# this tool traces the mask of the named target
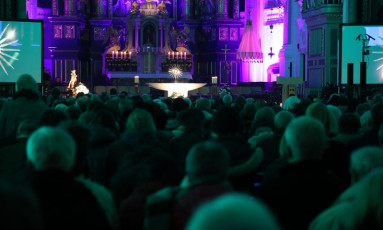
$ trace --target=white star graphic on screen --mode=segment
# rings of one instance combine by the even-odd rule
[[[374,62],[377,62],[383,60],[383,57],[375,59],[374,58]],[[378,54],[383,54],[383,51],[374,51],[376,52],[372,52]],[[375,70],[378,70],[382,68],[383,66],[383,64],[382,64]],[[383,41],[383,38],[379,36],[378,37]],[[383,48],[383,45],[382,45],[379,47]]]
[[[170,68],[168,72],[169,72],[172,77],[173,75],[173,79],[174,77],[175,79],[180,77],[183,74],[181,69],[177,66],[174,66]]]
[[[9,23],[1,33],[0,36],[0,66],[7,76],[9,74],[6,70],[4,63],[13,69],[15,68],[12,65],[12,60],[19,60],[8,52],[15,52],[20,51],[19,49],[9,48],[5,48],[19,41],[18,40],[14,40],[15,35],[15,31],[11,30],[8,30],[9,25]],[[6,57],[7,58],[9,59],[7,61]]]

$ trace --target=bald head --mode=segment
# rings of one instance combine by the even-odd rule
[[[305,160],[318,160],[322,158],[323,151],[325,147],[326,137],[325,130],[322,123],[316,119],[307,116],[303,116],[295,119],[288,125],[285,132],[286,144],[291,153],[289,160],[291,162],[295,162]]]

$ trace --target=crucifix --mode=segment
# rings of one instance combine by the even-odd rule
[[[227,51],[231,50],[227,48],[227,44],[225,44],[225,49],[220,49],[224,51],[225,51],[225,63],[226,61]]]
[[[226,61],[227,53],[227,51],[231,50],[227,48],[227,44],[225,44],[225,49],[220,49],[223,50],[225,53],[225,65],[224,67],[226,71],[227,77],[228,85],[231,85],[231,77],[229,77],[229,72],[231,71],[231,67],[230,63]]]

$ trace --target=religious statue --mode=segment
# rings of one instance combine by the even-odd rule
[[[115,47],[116,50],[120,50],[120,45],[119,40],[120,36],[119,31],[114,29],[113,26],[113,24],[110,24],[104,38],[104,44],[108,43],[106,47],[107,51],[108,50],[111,48]]]
[[[189,41],[189,37],[190,29],[185,23],[184,28],[184,30],[179,29],[176,25],[173,25],[171,30],[169,34],[170,37],[171,49],[175,51],[177,47],[187,47],[187,44],[185,44]]]
[[[129,13],[134,14],[138,13],[139,11],[139,6],[136,0],[129,0],[126,2],[131,4],[131,6],[129,12]]]
[[[117,2],[113,7],[113,15],[118,16],[123,16],[128,13],[128,4],[125,3],[125,0],[117,0]]]
[[[69,83],[67,88],[68,90],[72,90],[72,92],[73,92],[76,86],[77,82],[77,77],[76,70],[72,70],[71,73],[71,79]]]
[[[202,17],[206,17],[212,15],[215,11],[215,3],[212,2],[212,0],[200,0],[199,5],[200,10],[201,14]]]
[[[170,4],[172,3],[168,0],[164,1],[165,0],[161,0],[161,1],[157,6],[157,8],[160,14],[162,14],[167,15],[168,13],[167,9],[166,8],[166,4]]]

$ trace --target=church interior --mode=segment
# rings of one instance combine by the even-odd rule
[[[323,88],[334,87],[343,88],[346,72],[339,70],[347,65],[341,62],[340,40],[343,24],[356,24],[375,25],[381,23],[382,19],[378,16],[382,9],[382,1],[374,1],[338,0],[299,0],[295,1],[281,0],[95,0],[40,0],[12,1],[6,0],[1,3],[0,17],[6,19],[42,20],[43,24],[43,57],[42,64],[45,77],[42,81],[66,84],[70,82],[72,69],[77,71],[78,79],[94,91],[106,89],[98,86],[112,86],[123,87],[132,86],[138,83],[144,93],[148,83],[179,82],[206,83],[197,93],[203,94],[208,86],[220,87],[226,85],[237,87],[239,94],[257,91],[280,90],[279,84],[290,84],[283,77],[298,77],[291,84],[300,83],[289,90],[301,95],[318,94]],[[359,71],[359,61],[355,61],[355,71]],[[283,94],[289,93],[287,88]]]
[[[383,0],[36,0],[0,0],[0,229],[24,230],[29,229],[156,230],[235,230],[239,229],[298,230],[344,230],[383,229]]]

